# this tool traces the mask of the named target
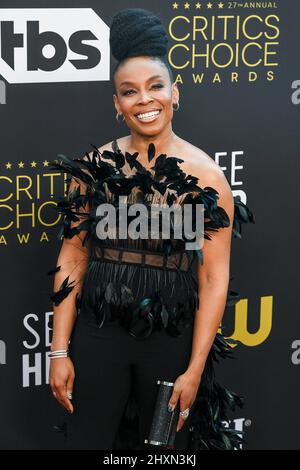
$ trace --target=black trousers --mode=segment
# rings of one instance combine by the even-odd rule
[[[140,450],[148,447],[143,441],[148,438],[154,410],[158,387],[156,383],[158,379],[172,382],[187,369],[192,347],[193,328],[192,324],[184,330],[181,336],[175,338],[170,336],[164,331],[154,331],[149,338],[137,340],[121,327],[117,321],[105,324],[102,328],[98,328],[92,321],[86,322],[81,313],[77,319],[73,330],[70,351],[75,370],[75,380],[73,390],[73,400],[74,410],[73,414],[67,416],[67,449],[76,449],[112,450],[115,437],[130,393],[133,387],[139,414],[139,428]],[[180,431],[176,432],[175,449],[186,449],[189,436],[189,426],[190,414]]]

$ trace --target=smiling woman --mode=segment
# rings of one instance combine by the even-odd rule
[[[171,122],[173,115],[173,105],[179,105],[179,92],[176,83],[171,82],[169,73],[164,61],[153,57],[142,56],[142,57],[127,58],[122,61],[122,65],[118,65],[114,75],[115,91],[113,98],[118,115],[122,115],[127,124],[131,129],[132,133],[142,137],[146,135],[153,136],[153,133],[163,133],[162,137],[171,133]],[[137,77],[133,82],[132,77]]]
[[[208,155],[177,136],[172,129],[173,105],[179,103],[179,93],[166,61],[167,34],[159,19],[149,11],[141,9],[128,9],[120,12],[114,17],[111,29],[112,52],[119,61],[114,74],[115,93],[112,98],[118,114],[122,114],[130,130],[130,135],[101,148],[94,147],[94,151],[82,158],[73,160],[63,155],[51,167],[69,175],[69,186],[67,196],[57,205],[64,217],[62,231],[64,239],[57,266],[49,273],[55,274],[54,291],[51,297],[54,303],[52,352],[49,382],[55,397],[71,414],[67,417],[65,429],[68,449],[144,449],[163,444],[159,442],[148,442],[157,396],[157,380],[174,384],[166,409],[175,415],[175,408],[179,415],[174,443],[175,449],[239,449],[242,433],[226,426],[227,411],[243,404],[242,397],[221,386],[215,378],[214,362],[230,355],[230,340],[226,341],[219,328],[226,304],[235,302],[228,288],[231,235],[239,233],[241,222],[254,222],[253,215],[241,201],[234,201],[227,181],[222,171]],[[119,197],[126,204],[138,203],[146,207],[146,214],[153,204],[203,205],[204,211],[204,246],[200,249],[186,249],[186,237],[175,238],[176,223],[171,224],[169,237],[165,237],[165,227],[159,228],[159,238],[122,236],[117,225],[115,235],[104,240],[98,238],[96,228],[99,221],[98,208],[103,204],[110,204],[120,212]],[[202,183],[204,187],[198,185],[200,174]]]

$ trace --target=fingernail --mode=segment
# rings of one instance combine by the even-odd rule
[[[168,411],[171,412],[173,411],[173,406],[170,404],[168,404]]]

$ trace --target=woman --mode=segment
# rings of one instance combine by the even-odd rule
[[[52,350],[49,382],[55,397],[69,412],[65,426],[68,447],[76,449],[115,449],[146,448],[157,394],[157,379],[174,382],[173,392],[169,402],[170,410],[179,405],[180,411],[175,442],[175,449],[227,449],[238,447],[241,437],[223,425],[227,407],[242,406],[242,398],[221,387],[214,379],[213,361],[230,354],[230,346],[218,330],[228,297],[230,253],[232,230],[239,232],[241,222],[254,221],[253,215],[241,201],[234,201],[230,187],[221,169],[207,154],[176,135],[172,129],[173,110],[179,108],[179,92],[166,58],[167,34],[159,19],[149,11],[142,9],[127,9],[116,14],[111,25],[110,40],[112,53],[118,61],[114,76],[116,118],[125,120],[131,133],[101,147],[82,158],[73,160],[63,156],[51,166],[69,174],[68,195],[57,206],[64,216],[63,241],[56,268],[49,273],[55,274],[53,300],[54,304]],[[141,203],[149,209],[150,205],[203,204],[205,209],[205,242],[200,250],[186,250],[185,239],[176,239],[172,235],[167,239],[121,237],[118,225],[114,237],[99,239],[100,208],[107,202],[120,211],[119,196],[125,198],[127,204]]]

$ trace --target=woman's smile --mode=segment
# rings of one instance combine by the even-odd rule
[[[145,113],[140,113],[135,115],[136,118],[141,122],[147,123],[148,122],[152,122],[158,118],[161,112],[161,110],[154,110],[156,111],[152,111]]]

